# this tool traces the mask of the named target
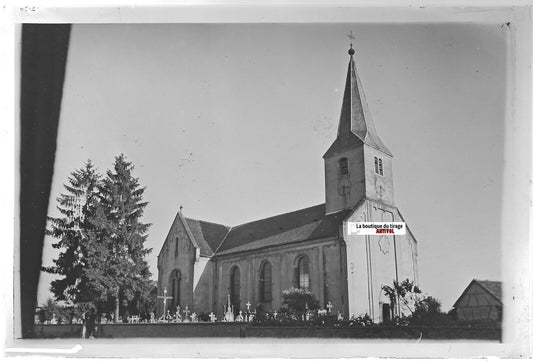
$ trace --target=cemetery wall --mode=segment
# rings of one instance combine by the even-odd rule
[[[58,324],[56,325],[34,325],[33,330],[33,334],[35,338],[81,338],[82,334],[83,325],[79,324],[67,325],[69,324]]]
[[[97,337],[102,338],[157,337],[234,337],[261,338],[365,338],[388,339],[456,339],[501,340],[501,327],[416,327],[412,326],[402,327],[391,326],[357,327],[307,326],[257,326],[241,323],[183,323],[181,324],[106,324],[98,326]],[[34,338],[80,338],[82,333],[82,325],[34,325]]]

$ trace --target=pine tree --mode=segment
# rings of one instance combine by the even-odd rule
[[[145,188],[140,187],[139,180],[132,176],[133,165],[125,159],[124,155],[117,156],[113,165],[113,170],[108,170],[105,177],[99,186],[98,199],[95,213],[91,220],[93,228],[88,241],[89,254],[87,272],[91,285],[98,293],[98,299],[103,302],[113,299],[115,308],[115,321],[118,321],[121,302],[125,306],[137,296],[149,293],[151,275],[145,257],[152,251],[144,246],[150,224],[142,223],[140,220],[148,203],[143,201],[143,195]]]
[[[92,301],[93,293],[85,272],[88,254],[87,242],[88,234],[92,227],[90,220],[93,216],[95,211],[94,202],[99,184],[100,176],[89,159],[83,167],[72,172],[68,179],[68,183],[63,185],[66,191],[57,198],[58,207],[61,217],[48,217],[48,224],[47,235],[59,240],[51,246],[62,251],[54,261],[55,265],[50,267],[45,267],[42,269],[46,272],[63,276],[62,278],[52,281],[50,289],[57,300],[63,300],[75,303]]]

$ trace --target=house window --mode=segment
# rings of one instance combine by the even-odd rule
[[[239,267],[235,266],[231,269],[230,276],[230,301],[233,306],[235,313],[238,313],[240,309],[240,272]]]
[[[309,266],[307,258],[303,257],[300,257],[297,264],[297,287],[301,289],[308,289],[309,287]]]
[[[347,175],[349,172],[348,166],[348,162],[347,158],[341,158],[339,161],[340,174],[343,175]]]
[[[270,262],[265,262],[262,266],[260,272],[260,290],[259,294],[261,302],[270,302],[272,299],[272,266]]]
[[[181,282],[181,275],[180,271],[176,270],[174,270],[171,274],[170,284],[171,294],[170,296],[172,297],[171,304],[171,308],[174,309],[179,305],[180,305],[180,298],[181,294],[180,290]]]
[[[174,258],[177,259],[179,254],[179,240],[176,236],[175,241],[175,251]]]
[[[374,169],[376,174],[383,176],[383,162],[381,158],[375,157],[374,158]]]

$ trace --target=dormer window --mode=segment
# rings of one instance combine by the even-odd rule
[[[347,175],[349,172],[348,166],[348,162],[347,158],[341,158],[339,161],[340,174],[343,175]]]
[[[383,162],[381,158],[375,157],[374,156],[374,161],[375,173],[381,176],[383,176]]]

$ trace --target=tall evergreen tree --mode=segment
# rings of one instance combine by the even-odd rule
[[[58,207],[61,217],[48,217],[47,235],[59,240],[51,246],[62,251],[54,261],[55,265],[50,267],[45,267],[42,269],[46,272],[63,276],[62,278],[52,281],[50,289],[57,300],[63,300],[75,303],[92,301],[94,294],[84,269],[87,265],[88,251],[87,245],[88,233],[94,227],[90,221],[95,213],[95,199],[101,177],[97,172],[91,161],[89,159],[83,167],[72,172],[68,179],[68,183],[63,185],[66,191],[57,198]]]
[[[112,171],[108,170],[105,177],[99,186],[98,199],[95,213],[91,220],[93,227],[90,233],[88,245],[89,252],[87,272],[92,287],[97,290],[99,300],[104,302],[113,298],[115,307],[115,322],[119,319],[121,302],[125,307],[136,295],[149,293],[151,275],[145,257],[152,251],[144,246],[150,225],[140,221],[147,203],[143,201],[143,194],[145,189],[140,186],[138,178],[133,177],[132,172],[134,168],[131,162],[126,161],[124,155],[116,156]]]

